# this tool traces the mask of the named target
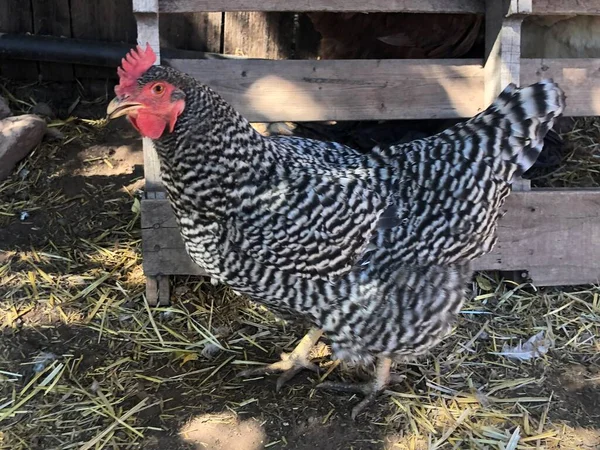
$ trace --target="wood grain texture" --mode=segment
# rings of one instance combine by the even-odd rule
[[[168,276],[146,276],[146,299],[150,307],[151,306],[165,306],[170,304],[170,281]]]
[[[132,0],[132,8],[134,13],[158,13],[159,9],[158,6],[159,0]]]
[[[596,283],[600,281],[600,229],[600,190],[564,190],[536,190],[525,192],[513,192],[506,202],[506,215],[500,220],[498,234],[500,238],[493,252],[475,261],[476,270],[527,270],[536,285],[558,285]],[[187,256],[170,206],[166,200],[143,200],[142,205],[142,236],[145,274],[150,275],[203,275],[202,271]]]
[[[294,17],[292,13],[267,12],[226,12],[224,18],[224,32],[223,53],[254,58],[277,59],[286,59],[292,56],[293,47]]]
[[[479,60],[337,60],[324,61],[210,60],[173,60],[164,60],[166,64],[188,73],[217,91],[250,121],[287,121],[421,119],[468,117],[480,111],[483,105],[483,69]]]
[[[506,18],[505,15],[509,7],[509,2],[505,0],[486,0],[486,13],[485,18],[486,22],[485,47],[486,51],[485,58],[485,85],[484,100],[486,104],[491,103],[502,90],[510,83],[520,84],[520,54],[522,17],[514,17]]]
[[[306,11],[343,11],[390,12],[395,11],[400,12],[477,13],[483,12],[483,3],[479,0],[325,0],[319,1],[313,0],[179,0],[160,0],[159,8],[161,12],[171,13],[180,12],[209,11],[293,11],[297,12]]]
[[[144,164],[145,188],[145,193],[147,198],[165,198],[166,194],[161,180],[160,169],[160,163],[155,149],[150,138],[143,137],[142,141]]]
[[[84,0],[70,0],[71,8],[72,34],[74,38],[90,39],[102,41],[136,43],[137,32],[135,19],[132,10],[132,0],[98,0],[94,1]],[[116,78],[116,68],[100,68],[81,66],[75,66],[75,76],[81,78],[93,78],[97,79],[108,78]]]
[[[567,97],[565,116],[589,116],[600,115],[600,59],[574,58],[560,58],[556,59],[521,59],[521,84],[530,84],[545,78],[553,78],[565,92]]]
[[[34,33],[38,35],[49,35],[63,37],[71,37],[71,22],[69,0],[55,0],[51,1],[43,0],[31,0],[32,4]],[[40,62],[39,65],[41,78],[45,81],[71,81],[74,77],[73,66],[69,64],[47,63]]]
[[[597,0],[512,0],[515,5],[511,7],[509,14],[553,15],[596,15],[600,14],[600,2]]]
[[[534,282],[539,285],[556,285],[598,283],[600,279],[600,260],[597,256],[600,252],[600,189],[578,190],[564,189],[560,190],[534,190],[527,192],[513,193],[507,201],[507,215],[501,219],[498,232],[499,240],[494,251],[477,261],[476,268],[480,270],[528,270]]]
[[[161,64],[160,40],[159,23],[159,15],[155,13],[136,13],[135,15],[137,27],[137,44],[145,48],[148,43],[152,48],[156,56],[155,66]]]
[[[219,12],[217,13],[194,13],[172,14],[163,14],[159,16],[160,30],[161,47],[208,52],[222,53],[221,44],[222,18],[223,14]]]
[[[31,0],[0,0],[0,32],[7,33],[33,33],[33,21],[31,4]],[[8,60],[2,60],[0,63],[0,75],[6,78],[14,80],[38,80],[38,63],[26,61]]]

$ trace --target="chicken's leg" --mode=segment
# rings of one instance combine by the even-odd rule
[[[334,390],[339,392],[364,394],[365,398],[353,408],[351,416],[354,421],[359,413],[375,399],[378,394],[382,391],[390,384],[402,381],[405,377],[401,375],[390,374],[392,359],[385,357],[379,359],[376,369],[375,377],[372,381],[365,383],[322,382],[317,388]]]
[[[310,352],[323,333],[321,329],[311,328],[291,353],[281,353],[281,360],[263,367],[255,369],[250,369],[240,372],[237,376],[244,377],[249,377],[258,375],[282,372],[277,381],[276,388],[277,391],[288,381],[302,370],[308,369],[318,373],[318,366],[310,361],[309,356]]]

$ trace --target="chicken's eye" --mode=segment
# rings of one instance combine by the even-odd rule
[[[155,94],[160,95],[164,93],[165,88],[163,84],[157,84],[152,87],[152,92]]]

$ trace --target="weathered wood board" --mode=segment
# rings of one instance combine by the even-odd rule
[[[217,91],[251,121],[287,121],[424,119],[469,117],[484,109],[495,96],[488,92],[488,101],[484,99],[484,70],[480,60],[339,60],[319,61],[215,60],[173,60],[163,62],[188,73]],[[532,83],[544,78],[553,77],[565,91],[568,98],[568,106],[565,114],[573,116],[600,115],[600,60],[576,59],[558,59],[536,60],[525,59],[521,61],[520,76],[522,85]]]
[[[225,12],[224,17],[223,53],[253,58],[278,59],[287,59],[291,57],[293,49],[294,17],[293,13],[239,12]]]
[[[195,77],[213,88],[230,102],[250,121],[287,121],[418,119],[469,117],[480,111],[483,106],[483,69],[479,60],[346,60],[311,61],[288,60],[282,61],[258,60],[183,60],[171,59],[163,62]]]
[[[69,0],[53,0],[52,2],[45,0],[32,0],[33,25],[35,34],[67,37],[71,37],[71,21]],[[40,73],[42,80],[46,81],[50,80],[55,81],[70,81],[74,78],[73,66],[69,64],[49,63],[39,63]]]
[[[33,33],[33,21],[31,4],[30,0],[0,0],[0,33]],[[26,61],[0,60],[0,75],[9,79],[32,80],[37,80],[38,76],[38,63],[34,62]]]
[[[510,82],[520,85],[520,61],[521,29],[522,17],[505,17],[508,7],[508,2],[499,0],[486,0],[485,29],[485,50],[484,63],[485,73],[484,102],[489,105]]]
[[[564,113],[565,116],[587,116],[600,115],[600,59],[521,59],[521,84],[525,85],[533,83],[545,78],[552,78],[564,89],[567,96],[567,106]]]
[[[397,12],[433,13],[482,13],[484,9],[482,0],[323,0],[319,1],[315,0],[207,0],[160,0],[159,4],[160,12],[167,13],[172,13],[200,11],[334,11]]]
[[[70,0],[72,34],[74,38],[91,39],[112,42],[123,42],[136,43],[136,24],[132,9],[132,1],[115,0],[109,1]],[[116,68],[99,68],[75,65],[75,76],[79,78],[88,78],[99,79],[116,77]]]
[[[475,261],[474,267],[478,270],[527,270],[536,285],[582,284],[600,282],[600,194],[598,190],[563,190],[536,190],[525,192],[513,192],[506,202],[506,215],[500,220],[498,234],[499,240],[493,252]],[[147,275],[202,275],[201,271],[186,254],[172,210],[167,200],[143,200],[142,205],[142,238],[144,258],[144,270]]]
[[[509,14],[549,15],[596,15],[600,14],[600,2],[597,0],[511,0],[511,6]]]
[[[159,20],[160,28],[160,38],[161,46],[169,48],[188,50],[194,50],[208,52],[222,53],[221,43],[222,25],[223,14],[219,12],[211,13],[199,13],[169,14],[161,15]]]

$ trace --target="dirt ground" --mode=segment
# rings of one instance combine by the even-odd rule
[[[483,276],[473,284],[473,293],[455,331],[432,355],[395,370],[406,373],[406,382],[392,388],[353,423],[349,412],[358,399],[317,390],[318,375],[303,372],[277,394],[274,376],[244,381],[235,376],[249,361],[272,362],[282,350],[290,350],[303,331],[299,324],[287,324],[221,286],[212,286],[206,279],[180,278],[173,280],[173,305],[149,311],[143,300],[144,282],[141,264],[138,204],[143,186],[141,142],[124,121],[100,129],[80,121],[63,122],[75,94],[12,90],[15,97],[48,102],[59,113],[54,126],[63,136],[44,142],[0,188],[0,318],[3,326],[0,336],[0,449],[138,448],[151,449],[256,450],[265,448],[382,450],[387,449],[463,448],[504,449],[515,432],[522,436],[518,449],[600,449],[600,320],[599,289],[591,286],[536,290]],[[544,357],[517,362],[495,355],[506,341],[513,345],[543,330],[553,337],[554,346]],[[101,118],[107,99],[89,102],[81,101],[70,114],[80,118]],[[323,357],[321,374],[333,379],[357,377],[354,372],[332,367],[330,359]]]

